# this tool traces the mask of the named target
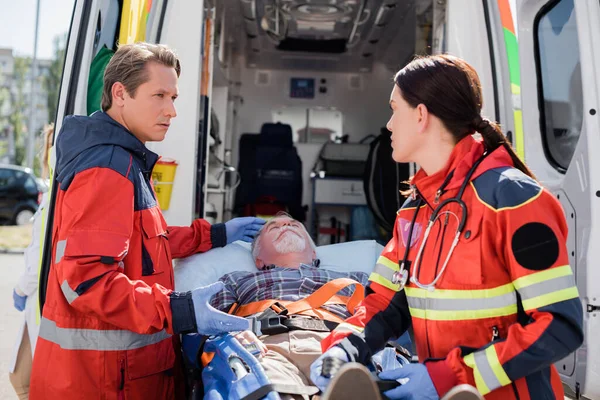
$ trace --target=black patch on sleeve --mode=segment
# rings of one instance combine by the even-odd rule
[[[534,222],[528,223],[520,227],[514,234],[512,238],[511,245],[512,251],[517,262],[526,269],[539,271],[552,267],[558,258],[559,252],[559,245],[558,240],[552,229],[543,223]]]
[[[101,256],[100,259],[101,263],[108,265],[111,265],[115,263],[116,262],[114,257],[105,256]]]

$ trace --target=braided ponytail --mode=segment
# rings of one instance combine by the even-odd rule
[[[485,147],[488,152],[493,152],[497,147],[503,146],[509,154],[514,166],[521,171],[535,180],[535,176],[525,164],[517,155],[514,151],[510,142],[503,134],[498,124],[478,115],[473,121],[471,127],[477,132],[481,134]]]

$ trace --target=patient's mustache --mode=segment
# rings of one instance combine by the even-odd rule
[[[290,229],[292,231],[297,234],[290,235],[285,233],[290,233],[286,230],[281,232],[274,244],[274,248],[278,253],[283,254],[297,252],[302,252],[306,247],[306,241],[296,230]]]

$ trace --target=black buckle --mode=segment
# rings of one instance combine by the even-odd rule
[[[288,315],[288,311],[286,307],[282,304],[276,301],[276,302],[272,304],[269,308],[278,315],[282,316],[286,316]]]
[[[275,316],[271,317],[267,317],[259,320],[260,324],[260,328],[263,335],[272,335],[287,332],[289,329],[281,322],[286,317]]]
[[[248,318],[251,324],[250,329],[253,333],[258,336],[265,335],[272,335],[282,333],[289,331],[289,328],[285,326],[282,321],[288,317],[282,316],[274,315],[270,315],[264,316],[264,315],[259,318],[253,317]]]

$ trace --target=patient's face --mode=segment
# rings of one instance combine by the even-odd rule
[[[298,267],[299,263],[310,264],[316,255],[311,245],[307,232],[301,223],[291,218],[282,216],[283,217],[277,217],[267,223],[264,227],[259,238],[259,249],[256,262],[257,267],[261,268],[265,265],[272,265],[290,267]]]

